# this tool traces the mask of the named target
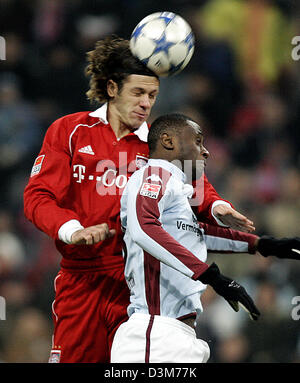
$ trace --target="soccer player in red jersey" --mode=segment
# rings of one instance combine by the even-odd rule
[[[93,363],[109,362],[111,345],[114,334],[119,325],[128,319],[127,312],[129,293],[124,277],[122,250],[122,234],[120,222],[120,197],[130,175],[145,163],[148,157],[147,137],[149,128],[146,123],[159,91],[159,80],[157,76],[131,55],[128,41],[117,37],[109,37],[96,43],[95,50],[88,53],[88,64],[86,72],[90,79],[89,99],[103,105],[95,111],[80,112],[59,118],[49,127],[39,154],[34,163],[29,181],[24,192],[24,208],[26,217],[40,229],[54,239],[57,247],[62,256],[61,268],[55,280],[55,299],[53,306],[54,331],[50,362]],[[202,185],[204,190],[203,197],[194,209],[199,220],[217,225],[222,224],[244,231],[253,231],[253,223],[234,209],[230,203],[222,199],[204,176]]]

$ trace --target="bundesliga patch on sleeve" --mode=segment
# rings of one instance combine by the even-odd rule
[[[140,191],[140,195],[141,195],[155,199],[157,199],[158,198],[161,187],[161,185],[152,184],[150,183],[144,182],[142,186]]]
[[[33,165],[31,173],[31,177],[38,174],[40,172],[44,158],[45,158],[45,155],[41,155],[37,157]]]

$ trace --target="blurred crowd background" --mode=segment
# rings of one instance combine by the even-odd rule
[[[206,135],[206,145],[211,155],[207,168],[207,176],[221,196],[231,201],[237,209],[254,221],[257,235],[267,234],[279,237],[300,235],[300,128],[300,62],[292,59],[292,37],[300,34],[300,9],[298,0],[165,0],[161,9],[148,0],[0,0],[0,35],[6,38],[6,60],[0,62],[0,294],[6,301],[6,320],[0,320],[0,362],[47,362],[52,334],[51,304],[54,298],[53,280],[59,268],[60,257],[51,240],[23,217],[23,191],[48,126],[56,119],[66,114],[98,108],[88,104],[85,93],[88,89],[88,80],[84,75],[87,51],[93,49],[95,42],[108,34],[115,33],[127,39],[137,23],[148,14],[157,11],[172,11],[181,15],[192,25],[196,38],[196,48],[192,60],[182,73],[174,77],[161,79],[161,91],[150,121],[160,114],[177,111],[186,113],[201,123]],[[300,307],[295,305],[296,300],[300,305],[300,262],[267,258],[257,255],[222,255],[210,254],[209,261],[216,260],[223,272],[242,283],[253,297],[262,315],[258,322],[252,322],[245,313],[235,313],[225,301],[208,289],[203,296],[204,313],[197,327],[197,333],[211,345],[211,362],[275,362],[300,363]]]

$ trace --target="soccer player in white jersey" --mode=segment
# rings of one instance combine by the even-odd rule
[[[257,319],[259,312],[243,287],[231,279],[222,276],[216,264],[209,267],[206,263],[207,250],[204,230],[200,227],[188,201],[193,192],[192,186],[186,183],[187,176],[180,168],[187,159],[192,162],[192,173],[189,178],[190,182],[198,177],[197,165],[205,164],[209,154],[203,145],[203,136],[200,127],[194,122],[181,115],[163,116],[156,120],[151,127],[148,139],[150,159],[147,165],[133,175],[122,197],[121,222],[125,230],[126,258],[125,276],[131,291],[131,302],[128,309],[130,319],[119,328],[114,339],[111,355],[111,362],[206,362],[209,356],[209,348],[206,342],[196,338],[195,331],[186,323],[203,311],[200,300],[201,293],[205,290],[205,283],[211,284],[220,295],[224,296],[237,311],[239,301],[249,311],[253,319]],[[240,241],[239,251],[248,251],[249,243]],[[237,245],[232,239],[227,239],[232,248]],[[215,248],[219,245],[216,241]]]
[[[124,191],[121,201],[121,222],[125,232],[124,239],[125,277],[131,293],[130,304],[128,308],[129,320],[120,326],[114,337],[111,354],[111,362],[169,363],[176,362],[199,363],[208,361],[209,355],[209,346],[205,341],[196,338],[194,327],[195,319],[203,312],[200,298],[208,283],[220,295],[224,297],[236,312],[240,305],[247,310],[252,320],[257,320],[260,314],[252,300],[243,287],[233,280],[221,274],[218,266],[214,263],[209,266],[205,263],[208,251],[223,252],[254,253],[258,251],[264,256],[274,255],[280,258],[300,259],[300,238],[278,239],[265,236],[260,238],[255,235],[229,229],[198,223],[188,201],[194,191],[189,183],[199,177],[206,163],[209,153],[203,145],[203,134],[198,124],[185,116],[176,114],[159,117],[152,125],[148,138],[150,159],[147,165],[133,174]],[[185,167],[192,170],[190,175],[185,171]],[[185,166],[188,159],[192,166]]]

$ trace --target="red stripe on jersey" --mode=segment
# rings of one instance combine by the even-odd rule
[[[143,183],[147,181],[151,175],[151,183],[162,185],[157,198],[152,198],[142,195],[138,191],[136,202],[136,208],[137,218],[141,228],[145,233],[169,252],[175,256],[179,260],[187,267],[194,272],[192,278],[196,280],[208,267],[208,265],[200,260],[178,242],[168,233],[162,228],[159,219],[160,214],[158,204],[164,194],[168,182],[172,174],[164,169],[159,167],[152,167],[150,166],[144,170]]]
[[[151,315],[147,329],[146,334],[146,342],[145,359],[145,363],[149,363],[150,359],[150,338],[151,332],[153,325],[154,319],[154,315]]]
[[[160,261],[144,250],[144,268],[145,290],[146,300],[148,305],[149,315],[160,315]]]
[[[199,222],[199,223],[204,230],[205,234],[206,235],[213,236],[219,238],[223,238],[228,239],[234,241],[241,241],[247,243],[248,243],[248,253],[251,254],[255,254],[256,250],[255,244],[258,237],[256,235],[235,230],[231,229]],[[224,251],[225,254],[226,253],[232,253],[232,251]],[[223,251],[218,250],[218,252],[223,252]]]

